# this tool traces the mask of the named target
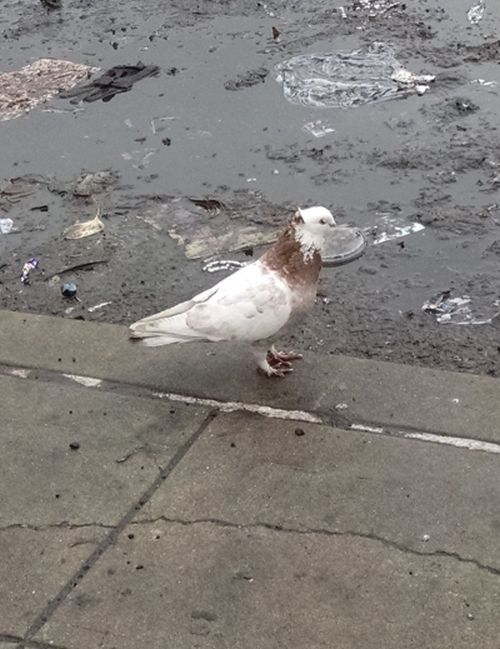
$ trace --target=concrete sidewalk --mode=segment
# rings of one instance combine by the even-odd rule
[[[0,311],[0,554],[0,649],[19,647],[100,648],[317,649],[498,648],[500,633],[500,383],[493,379],[338,357],[307,356],[291,378],[270,381],[255,375],[252,360],[222,346],[177,347],[149,350],[129,344],[124,328]]]

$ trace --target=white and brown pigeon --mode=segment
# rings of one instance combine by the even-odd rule
[[[273,343],[267,351],[262,345],[257,352],[259,342],[274,338],[292,319],[308,310],[314,303],[322,263],[321,254],[325,239],[336,224],[331,212],[326,208],[317,206],[304,209],[298,209],[274,245],[267,250],[258,260],[242,268],[193,298],[161,312],[138,321],[130,326],[130,334],[133,339],[139,339],[145,346],[159,346],[177,343],[202,342],[245,341],[252,344],[258,363],[258,370],[266,376],[283,376],[292,371],[291,361],[302,357],[299,353],[277,351]]]

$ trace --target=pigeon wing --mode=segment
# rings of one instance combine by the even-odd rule
[[[258,261],[239,270],[209,289],[189,300],[160,313],[146,318],[131,326],[133,337],[144,338],[143,343],[150,346],[193,341],[215,341],[240,340],[253,341],[268,337],[274,334],[286,324],[292,312],[292,298],[290,289],[277,272],[270,270],[262,262]]]

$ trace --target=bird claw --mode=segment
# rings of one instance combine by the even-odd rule
[[[273,346],[267,351],[266,359],[269,364],[274,367],[279,366],[283,366],[290,367],[293,360],[299,360],[303,358],[302,354],[299,353],[293,350],[288,352],[284,351],[279,351]]]
[[[265,357],[259,361],[258,372],[268,377],[283,377],[293,372],[292,363],[291,361],[301,359],[302,355],[294,351],[289,352],[277,351],[273,345],[267,352]]]
[[[258,366],[257,372],[269,378],[274,377],[284,378],[288,374],[293,372],[293,368],[288,364],[285,366],[272,366],[268,364],[267,367]]]

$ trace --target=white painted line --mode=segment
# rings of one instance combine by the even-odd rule
[[[29,377],[31,370],[20,368],[18,369],[10,369],[9,373],[14,376],[25,379]]]
[[[403,432],[403,437],[410,439],[416,439],[422,441],[443,444],[474,451],[481,451],[496,454],[500,454],[500,444],[465,438],[445,436],[429,433]]]
[[[154,397],[181,402],[188,404],[208,407],[217,408],[223,412],[231,412],[244,411],[259,414],[271,418],[283,419],[300,421],[312,423],[323,423],[323,420],[318,416],[304,411],[296,410],[288,410],[270,407],[258,404],[238,402],[228,402],[205,398],[194,397],[173,393],[153,392]]]
[[[85,376],[68,374],[62,374],[67,378],[78,383],[87,387],[99,387],[103,381],[100,379]]]
[[[354,430],[357,430],[363,432],[367,432],[371,433],[382,434],[385,432],[383,428],[377,427],[371,427],[366,425],[358,424],[351,424],[350,428]]]
[[[425,442],[436,443],[455,447],[473,451],[480,451],[492,454],[500,454],[500,444],[467,438],[465,438],[421,432],[412,432],[401,430],[386,430],[380,427],[373,427],[360,424],[352,424],[350,428],[357,431],[378,434],[386,434],[407,439],[413,439]]]
[[[254,413],[270,418],[297,421],[318,424],[326,423],[321,417],[306,411],[281,409],[258,404],[233,401],[222,401],[214,399],[197,397],[167,392],[150,392],[152,397],[205,407],[216,408],[223,412],[228,413],[240,411]],[[384,434],[400,438],[440,444],[473,451],[479,451],[494,454],[500,454],[500,444],[474,439],[450,436],[433,433],[385,429],[381,427],[358,424],[350,424],[350,430],[380,435]],[[79,375],[63,374],[63,376],[86,387],[101,387],[102,379]],[[22,378],[28,378],[32,370],[16,368],[9,370],[9,374]],[[342,406],[345,404],[336,404]]]

